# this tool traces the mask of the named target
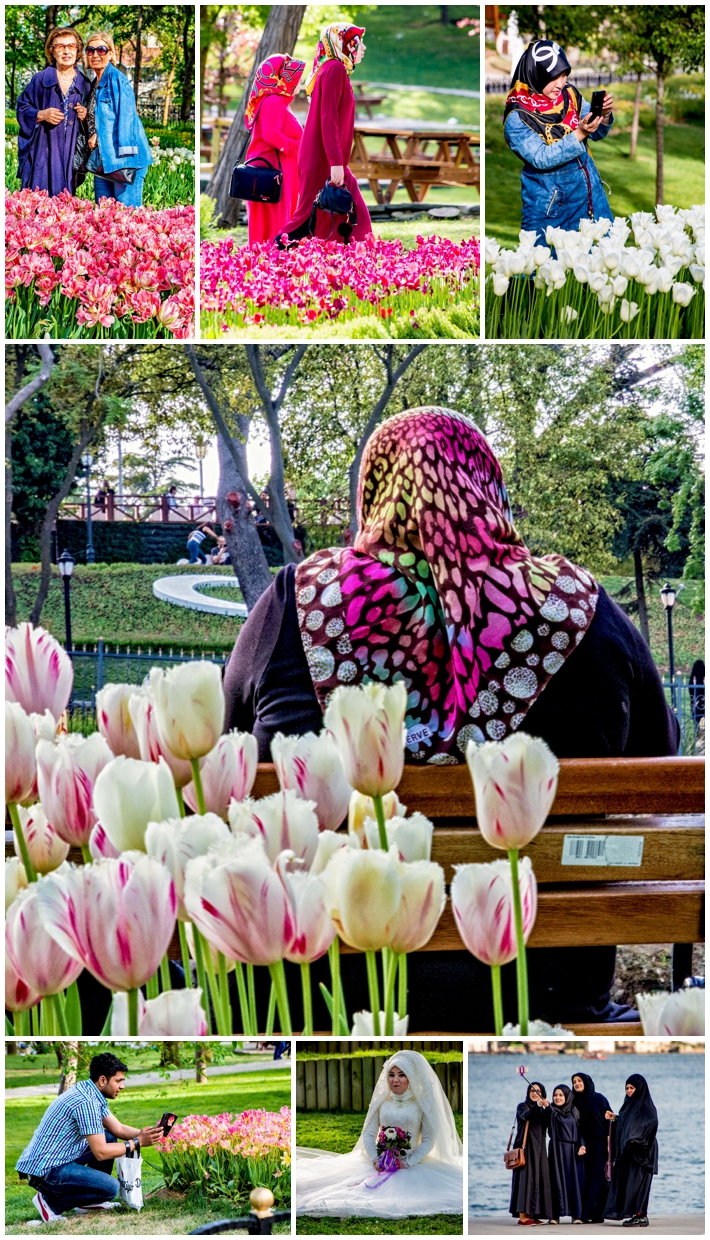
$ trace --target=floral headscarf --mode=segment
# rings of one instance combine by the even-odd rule
[[[599,590],[590,574],[558,555],[532,556],[515,528],[499,464],[485,437],[472,422],[447,408],[423,407],[396,415],[375,430],[364,450],[359,479],[358,532],[353,547],[323,549],[296,566],[296,596],[300,631],[315,690],[324,711],[333,690],[341,684],[404,680],[409,693],[406,719],[408,760],[441,764],[463,762],[468,741],[500,740],[519,727],[530,707],[583,638],[594,615]]]
[[[261,100],[269,95],[278,95],[292,97],[296,91],[306,63],[281,54],[274,54],[258,66],[245,111],[245,127],[249,132],[253,127]]]
[[[343,22],[336,22],[327,26],[322,30],[315,56],[311,75],[306,85],[306,93],[310,96],[314,88],[318,73],[323,64],[332,59],[339,59],[344,65],[348,74],[352,74],[354,66],[351,58],[365,33],[365,29]]]
[[[574,86],[566,85],[554,102],[542,93],[546,85],[560,76],[571,73],[571,67],[565,54],[558,44],[550,40],[537,40],[530,44],[521,57],[514,71],[510,90],[506,100],[503,119],[504,124],[511,111],[517,111],[528,126],[538,133],[548,145],[578,128],[582,97]]]

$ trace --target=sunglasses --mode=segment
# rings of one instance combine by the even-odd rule
[[[103,45],[99,46],[94,46],[87,47],[87,55],[91,55],[94,54],[103,56],[109,52],[109,48]]]

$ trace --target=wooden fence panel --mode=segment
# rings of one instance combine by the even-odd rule
[[[327,1065],[328,1061],[324,1060],[315,1061],[316,1065],[316,1081],[317,1103],[317,1109],[322,1110],[329,1110],[327,1078]]]
[[[359,1058],[353,1058],[351,1062],[352,1104],[352,1110],[361,1112],[363,1108],[363,1060]]]
[[[298,1109],[366,1112],[376,1083],[386,1061],[386,1055],[354,1057],[346,1053],[339,1059],[297,1061],[296,1083],[297,1105]],[[432,1065],[454,1111],[462,1110],[463,1101],[463,1066],[461,1061],[444,1061]],[[431,1044],[419,1043],[424,1047]]]
[[[296,1103],[297,1109],[304,1109],[306,1105],[305,1078],[305,1062],[296,1060]]]
[[[306,1060],[304,1064],[305,1090],[305,1106],[307,1110],[313,1110],[317,1109],[316,1079],[316,1062],[312,1060]]]

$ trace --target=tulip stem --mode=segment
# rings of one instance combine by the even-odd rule
[[[268,966],[275,989],[278,1009],[281,1035],[287,1037],[292,1036],[292,1031],[284,966],[282,959]]]
[[[254,964],[246,964],[246,973],[251,1032],[254,1036],[258,1036],[258,1022],[256,1002]]]
[[[207,1020],[209,1034],[214,1032],[206,979],[203,949],[203,940],[201,934],[193,923],[193,938],[198,984],[202,992],[202,1005],[205,1011]]]
[[[158,997],[159,993],[158,978],[158,970],[148,980],[146,984],[146,1000],[152,1000]]]
[[[130,1036],[137,1036],[139,1032],[138,1023],[138,989],[135,988],[128,991],[128,1031]]]
[[[60,993],[45,997],[51,1009],[56,1030],[61,1037],[68,1037],[69,1033],[62,1000]]]
[[[15,1020],[15,1027],[20,1036],[30,1036],[30,1014],[32,1009],[17,1013]],[[11,1028],[10,1035],[12,1037],[14,1032]]]
[[[169,961],[167,954],[162,959],[160,965],[160,972],[161,990],[164,992],[172,989],[170,975]]]
[[[331,976],[332,995],[333,1003],[331,1016],[332,1020],[332,1037],[338,1037],[340,1025],[340,964],[339,939],[336,935],[328,950]]]
[[[242,1027],[242,1031],[246,1036],[250,1036],[252,1032],[251,1019],[242,963],[238,960],[235,964],[235,971]]]
[[[190,763],[193,775],[193,779],[199,814],[203,815],[207,812],[206,807],[199,765],[199,760],[195,758],[191,758]]]
[[[502,1036],[503,1030],[503,1007],[502,998],[501,969],[501,965],[491,965],[491,974],[495,1035],[498,1037]]]
[[[516,963],[517,995],[519,1030],[520,1036],[527,1036],[528,1032],[529,1004],[526,953],[524,938],[522,907],[520,892],[518,867],[519,849],[508,849],[508,856],[510,863],[517,950]]]
[[[373,1020],[373,1036],[380,1036],[381,1032],[380,1027],[380,999],[376,955],[374,951],[366,951],[366,961],[369,997]]]
[[[398,954],[390,950],[388,956],[384,980],[385,984],[385,1027],[384,1032],[385,1036],[394,1036],[394,996],[398,962]]]
[[[185,817],[186,815],[185,805],[183,796],[182,789],[176,785],[175,789],[179,810],[180,817]]]
[[[303,1005],[303,1036],[313,1036],[313,1017],[310,963],[301,963],[300,967]]]
[[[380,848],[386,852],[388,851],[388,843],[385,817],[383,799],[381,795],[373,795],[373,800],[378,828]]]
[[[229,986],[225,954],[218,950],[217,956],[218,964],[219,985],[222,1001],[225,1032],[227,1036],[231,1036],[233,1031],[232,1027],[233,1023],[232,1012],[229,999]],[[256,1034],[256,1028],[251,1031]]]
[[[39,1025],[40,1009],[39,1005],[36,1005],[29,1009],[30,1024],[30,1028],[29,1030],[30,1036],[37,1036],[39,1032]]]
[[[191,963],[190,958],[185,926],[184,921],[178,920],[178,926],[183,968],[185,976],[185,988],[192,988],[193,984]]]
[[[9,814],[15,833],[23,865],[24,866],[28,882],[37,882],[37,873],[30,858],[25,837],[22,828],[16,803],[8,801],[7,806]]]
[[[401,1020],[407,1015],[408,968],[407,953],[401,953],[398,957],[398,1015]]]
[[[266,1022],[265,1033],[267,1038],[272,1035],[274,1023],[276,1007],[276,989],[272,980],[270,987],[270,991],[268,1008]]]
[[[207,941],[203,955],[204,963],[217,1027],[217,1031],[220,1036],[226,1036],[225,1028],[224,1007],[219,987],[212,957],[210,945]]]
[[[93,863],[93,857],[88,846],[89,845],[81,845],[81,850],[84,864],[89,865]]]

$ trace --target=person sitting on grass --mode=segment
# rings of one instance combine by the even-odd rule
[[[187,542],[187,547],[189,558],[189,563],[194,564],[199,562],[203,564],[207,564],[207,557],[202,549],[202,544],[208,535],[216,541],[218,541],[218,537],[213,529],[204,522],[189,534]]]
[[[78,1083],[51,1103],[27,1147],[16,1164],[16,1170],[36,1191],[33,1201],[43,1223],[51,1223],[71,1209],[82,1213],[91,1208],[112,1208],[119,1191],[118,1181],[111,1174],[113,1160],[154,1144],[163,1131],[158,1125],[141,1129],[121,1124],[110,1111],[107,1100],[115,1099],[124,1087],[127,1066],[111,1053],[102,1053],[92,1059],[89,1066],[90,1079]]]

